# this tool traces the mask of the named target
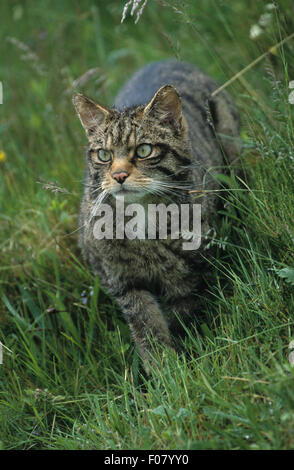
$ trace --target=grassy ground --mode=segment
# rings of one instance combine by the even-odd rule
[[[216,239],[217,255],[212,266],[212,279],[208,290],[205,317],[187,332],[182,353],[167,358],[165,366],[154,372],[152,380],[146,380],[123,318],[83,262],[77,247],[77,215],[83,182],[85,137],[71,105],[71,92],[78,90],[105,104],[111,104],[118,89],[135,70],[149,61],[173,56],[195,63],[223,83],[274,45],[294,32],[292,0],[281,0],[278,9],[271,9],[261,0],[228,2],[219,0],[171,1],[162,4],[149,0],[138,24],[128,15],[124,23],[120,24],[124,1],[8,1],[1,2],[0,80],[3,84],[4,103],[0,106],[0,238],[1,254],[0,277],[0,340],[4,344],[3,363],[0,368],[0,446],[6,449],[286,449],[294,447],[294,374],[288,359],[288,344],[293,337],[294,231],[293,225],[294,199],[293,106],[288,101],[290,81],[294,79],[294,40],[290,39],[270,53],[228,87],[238,104],[242,117],[243,161],[247,181],[220,179],[232,187]],[[266,20],[265,13],[271,15],[261,34],[254,39],[250,37],[250,27]],[[77,83],[72,83],[91,68],[99,68]],[[52,183],[61,189],[57,193],[42,186]]]

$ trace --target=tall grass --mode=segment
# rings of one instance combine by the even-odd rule
[[[145,376],[122,315],[84,263],[77,247],[77,215],[83,184],[85,138],[72,108],[71,93],[78,90],[104,104],[111,104],[118,89],[135,70],[149,61],[174,56],[194,63],[224,83],[267,50],[294,31],[290,0],[281,0],[278,9],[269,10],[264,2],[206,0],[195,2],[148,2],[137,25],[129,15],[120,24],[124,2],[28,1],[24,3],[1,2],[0,78],[3,83],[4,103],[0,107],[0,149],[6,157],[0,161],[1,264],[0,269],[0,340],[4,345],[4,361],[0,368],[0,442],[5,449],[288,449],[293,447],[294,403],[293,369],[288,360],[288,345],[293,336],[294,318],[293,276],[294,230],[293,106],[289,102],[289,81],[294,79],[293,40],[285,42],[228,87],[242,114],[243,177],[218,175],[225,191],[219,193],[223,203],[222,216],[213,243],[217,249],[207,290],[198,294],[204,306],[204,315],[188,330],[180,353],[167,354],[149,379]],[[250,29],[268,11],[272,19],[255,39],[250,39]]]

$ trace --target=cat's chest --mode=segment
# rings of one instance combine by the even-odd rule
[[[99,245],[100,259],[103,269],[106,273],[108,278],[116,282],[131,284],[137,284],[142,286],[151,284],[159,287],[163,290],[182,290],[183,281],[188,278],[190,274],[190,270],[187,262],[182,255],[181,248],[179,243],[172,243],[161,240],[100,240]]]

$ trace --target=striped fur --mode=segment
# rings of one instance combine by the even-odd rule
[[[115,200],[122,188],[126,186],[125,199],[127,203],[140,202],[145,205],[149,203],[202,204],[202,233],[206,234],[212,225],[216,210],[216,196],[205,192],[200,200],[190,189],[218,189],[218,184],[214,177],[227,163],[232,164],[238,156],[239,116],[231,99],[224,91],[211,99],[211,93],[218,87],[214,81],[190,64],[174,61],[163,61],[150,64],[137,72],[126,84],[116,98],[113,108],[103,108],[82,95],[75,95],[73,100],[88,138],[87,167],[86,185],[80,213],[80,223],[81,229],[80,244],[84,256],[102,283],[115,298],[125,314],[134,338],[147,367],[150,349],[149,336],[154,338],[158,344],[173,346],[174,341],[171,336],[169,327],[174,323],[174,314],[193,316],[199,313],[195,295],[200,287],[207,266],[202,255],[204,244],[196,252],[182,251],[182,240],[96,240],[93,235],[93,225],[96,221],[90,218],[94,207],[103,201],[115,207]],[[150,158],[140,159],[136,157],[136,148],[141,144],[153,144],[153,153]],[[112,152],[112,161],[108,163],[99,162],[98,153],[99,148]],[[123,171],[129,175],[122,186],[112,175]],[[217,140],[215,133],[222,134]]]

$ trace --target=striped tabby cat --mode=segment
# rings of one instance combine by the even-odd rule
[[[221,172],[224,165],[231,164],[236,160],[239,150],[239,116],[232,101],[225,91],[210,97],[218,85],[209,77],[190,64],[171,60],[149,64],[138,71],[125,85],[116,98],[113,108],[107,108],[80,94],[74,96],[73,101],[88,139],[86,186],[80,212],[80,244],[84,256],[102,283],[114,297],[124,313],[147,370],[152,348],[151,337],[157,345],[174,346],[170,332],[175,323],[175,312],[183,317],[196,315],[198,309],[195,294],[200,285],[206,265],[202,256],[205,246],[203,242],[197,251],[183,251],[182,240],[173,239],[153,240],[128,239],[98,240],[93,235],[94,220],[93,209],[102,202],[110,205],[115,213],[115,201],[124,195],[125,207],[130,203],[138,202],[145,207],[149,204],[201,204],[201,222],[202,238],[211,229],[216,212],[217,199],[214,192],[203,192],[200,199],[199,192],[189,192],[189,190],[216,190],[219,186],[213,174]]]

